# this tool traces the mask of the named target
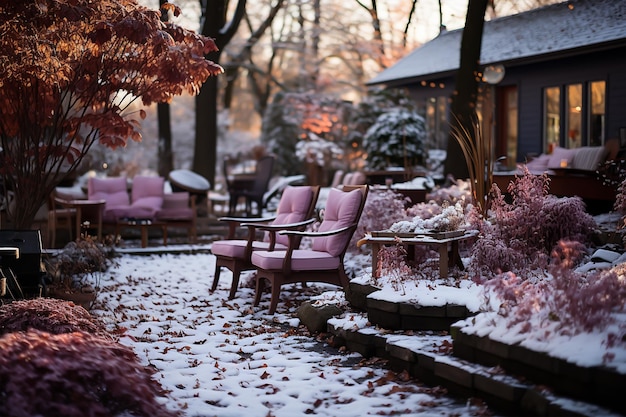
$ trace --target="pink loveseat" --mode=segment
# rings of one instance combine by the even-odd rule
[[[165,227],[170,226],[178,226],[187,228],[193,241],[196,237],[196,220],[195,197],[186,192],[165,193],[164,188],[165,182],[164,178],[156,176],[135,176],[130,187],[126,177],[90,178],[88,182],[88,199],[93,200],[101,199],[106,201],[103,216],[103,224],[117,224],[120,219],[139,219],[162,223]]]

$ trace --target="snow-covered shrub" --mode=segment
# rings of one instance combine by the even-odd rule
[[[439,232],[453,231],[457,230],[466,224],[464,206],[459,202],[454,205],[444,203],[440,209],[439,213],[424,217],[420,216],[416,216],[411,219],[403,220],[397,222],[391,225],[387,230],[398,233],[416,233],[432,231]],[[428,207],[426,204],[424,207]]]
[[[332,160],[343,155],[343,150],[335,143],[331,141],[325,140],[315,134],[309,133],[307,139],[297,142],[295,152],[296,158],[301,161],[323,167],[329,166]]]
[[[357,241],[363,238],[365,234],[374,231],[386,230],[392,224],[407,217],[405,206],[409,199],[400,194],[390,190],[375,190],[368,194],[359,223],[351,241],[349,248],[355,252],[357,248],[356,245]]]
[[[424,119],[415,112],[404,109],[393,109],[377,117],[376,122],[367,131],[363,140],[363,147],[367,155],[367,167],[371,169],[383,169],[390,166],[412,167],[423,163],[426,157],[425,143],[426,139],[426,128]]]
[[[472,248],[472,268],[478,273],[496,273],[508,271],[516,272],[540,264],[551,252],[557,242],[564,239],[586,243],[596,226],[595,220],[585,211],[584,201],[577,197],[560,198],[548,194],[549,180],[546,175],[533,175],[526,170],[508,186],[513,199],[510,204],[506,202],[498,187],[494,185],[492,189],[493,198],[490,213],[492,227],[484,227],[481,231],[481,237]],[[515,258],[511,250],[516,252]]]
[[[444,187],[440,187],[435,189],[426,195],[426,200],[434,202],[441,205],[447,202],[451,204],[455,204],[458,202],[462,202],[467,205],[471,200],[471,189],[469,181],[459,180],[452,180],[451,185]]]
[[[569,336],[584,331],[588,332],[597,329],[602,329],[612,321],[611,312],[623,311],[626,298],[626,281],[623,274],[624,268],[618,267],[611,270],[582,274],[575,272],[572,267],[578,262],[584,250],[584,246],[578,242],[561,241],[552,252],[551,261],[544,276],[529,277],[507,272],[485,282],[486,294],[490,297],[494,295],[501,301],[498,314],[505,318],[509,328],[516,327],[521,333],[527,333],[540,328],[547,339],[553,333]],[[626,330],[622,326],[620,335],[614,335],[606,343],[616,343],[624,337]]]

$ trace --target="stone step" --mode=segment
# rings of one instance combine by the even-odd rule
[[[486,366],[453,356],[453,338],[446,332],[424,331],[390,331],[370,326],[364,316],[359,313],[349,313],[343,318],[333,318],[328,321],[327,330],[332,336],[331,343],[336,346],[342,346],[367,358],[378,357],[387,360],[390,367],[398,371],[406,370],[414,377],[429,385],[437,385],[445,387],[450,393],[464,398],[477,397],[482,399],[495,409],[507,414],[543,416],[561,415],[576,416],[616,416],[621,415],[599,405],[556,394],[547,386],[533,383],[522,377],[517,377],[505,372],[500,366]]]

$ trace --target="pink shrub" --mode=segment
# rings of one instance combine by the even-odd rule
[[[25,332],[17,332],[6,334],[0,338],[0,389],[0,416],[50,416],[81,417],[86,415],[97,417],[125,415],[130,416],[174,416],[180,415],[167,409],[156,399],[163,394],[160,385],[151,378],[151,374],[146,367],[142,366],[131,349],[116,342],[83,332],[64,333],[56,335],[35,330]]]
[[[512,203],[508,204],[495,184],[492,189],[491,223],[493,227],[483,227],[480,238],[472,249],[472,268],[478,273],[498,273],[504,271],[519,272],[530,267],[542,266],[557,242],[564,239],[582,242],[587,242],[596,226],[595,221],[585,210],[584,204],[579,197],[558,198],[549,194],[549,178],[545,175],[532,175],[526,168],[524,174],[516,178],[509,187],[509,191],[512,196]]]
[[[577,273],[572,269],[584,252],[584,246],[578,242],[560,241],[552,253],[549,269],[550,276],[532,279],[524,278],[511,272],[499,275],[485,282],[485,287],[489,290],[486,294],[495,294],[501,301],[499,314],[507,318],[507,324],[511,327],[521,323],[523,332],[531,332],[533,326],[566,335],[603,328],[611,322],[611,313],[623,310],[626,297],[626,281],[619,278],[619,274],[614,270],[597,272],[586,275]],[[622,335],[613,335],[606,341],[607,345],[615,344],[625,336],[626,330],[622,327]]]
[[[356,242],[364,237],[366,233],[374,231],[386,230],[391,225],[396,222],[407,218],[405,207],[408,199],[401,194],[395,192],[390,190],[378,190],[369,193],[357,228],[352,238],[349,248],[356,251]]]

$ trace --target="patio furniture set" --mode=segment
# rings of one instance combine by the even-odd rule
[[[256,270],[256,293],[254,301],[255,306],[259,304],[263,291],[268,282],[271,286],[270,315],[276,311],[282,285],[289,283],[321,282],[333,284],[348,290],[349,282],[344,269],[343,260],[351,238],[358,224],[369,189],[366,185],[331,189],[327,198],[322,221],[317,231],[305,231],[306,226],[314,221],[313,215],[319,193],[319,186],[289,186],[283,191],[275,218],[256,219],[228,217],[220,219],[233,225],[230,230],[234,230],[237,225],[248,229],[248,239],[229,239],[213,242],[211,250],[217,261],[211,290],[216,290],[220,277],[220,268],[225,267],[232,271],[233,277],[229,298],[234,298],[238,286],[240,273],[244,270]],[[312,240],[309,249],[300,248],[301,240],[305,237]],[[262,232],[263,238],[259,240],[256,232]]]
[[[103,228],[107,226],[114,229],[116,235],[123,229],[139,229],[141,236],[141,247],[147,247],[149,228],[160,228],[163,236],[163,244],[167,245],[167,230],[171,227],[186,228],[191,241],[196,241],[196,196],[187,191],[165,193],[165,178],[157,176],[136,176],[130,183],[126,177],[88,178],[86,199],[78,199],[57,189],[51,198],[48,219],[48,233],[50,246],[55,245],[57,228],[66,226],[71,236],[72,226],[77,233],[86,228],[95,229],[100,240]]]

